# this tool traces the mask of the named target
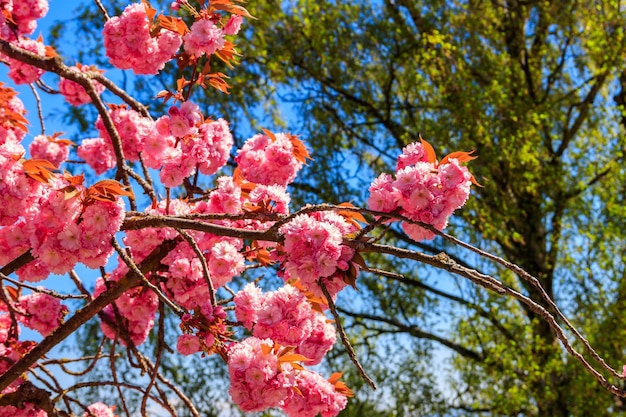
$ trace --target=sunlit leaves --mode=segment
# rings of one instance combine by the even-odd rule
[[[93,200],[113,202],[117,201],[117,197],[124,196],[134,198],[132,191],[118,182],[113,180],[102,180],[88,188],[86,198],[88,200]]]
[[[57,169],[52,163],[46,160],[40,159],[32,159],[30,160],[24,160],[22,164],[23,164],[24,172],[31,178],[39,182],[46,184],[55,177],[53,170]]]

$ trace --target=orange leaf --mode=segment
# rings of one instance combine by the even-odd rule
[[[476,181],[475,177],[471,174],[470,175],[470,181],[475,185],[479,187],[484,187],[481,184]]]
[[[158,23],[161,28],[177,33],[181,36],[183,36],[190,31],[187,26],[182,19],[169,16],[159,15],[157,19]]]
[[[54,178],[55,174],[50,171],[57,168],[50,162],[46,160],[40,159],[32,159],[23,161],[23,167],[26,174],[33,179],[43,183],[47,184],[51,178]]]
[[[342,373],[337,372],[332,374],[330,378],[327,380],[333,385],[334,385],[336,391],[348,397],[353,397],[354,395],[352,391],[347,386],[347,385],[339,380],[341,378],[342,374]]]
[[[149,22],[151,22],[153,21],[156,14],[156,9],[153,8],[149,2],[150,1],[145,0],[141,0],[144,5]]]
[[[226,94],[230,94],[231,93],[227,90],[230,88],[230,85],[222,79],[210,78],[209,81],[209,85],[218,90]]]
[[[340,372],[335,372],[329,377],[328,381],[332,384],[334,385],[337,381],[339,381],[342,375],[342,373]]]
[[[270,259],[270,253],[267,249],[263,248],[259,248],[257,251],[256,259],[264,266],[268,266],[273,264],[275,262]]]
[[[118,196],[127,196],[131,198],[135,198],[131,190],[126,190],[124,186],[118,182],[114,180],[103,180],[98,182],[92,186],[88,189],[88,193],[90,198],[101,201],[107,201],[114,202]]]
[[[271,346],[267,344],[261,344],[261,349],[264,355],[266,355],[270,354],[272,350],[272,346]]]
[[[65,200],[69,200],[75,197],[79,192],[75,187],[71,186],[67,186],[57,191],[59,191],[64,193],[64,198]]]
[[[470,161],[478,158],[478,156],[474,156],[470,155],[475,151],[473,150],[469,152],[465,152],[459,151],[450,153],[450,154],[445,156],[441,161],[440,164],[443,164],[448,163],[449,159],[456,159],[461,163]]]
[[[241,186],[241,185],[245,180],[241,171],[239,168],[240,167],[236,167],[233,172],[232,176],[233,178],[233,182],[237,185]]]
[[[312,159],[309,154],[307,149],[303,142],[298,139],[296,135],[287,134],[294,148],[293,154],[301,163],[306,164],[306,159]]]
[[[340,381],[334,384],[335,390],[340,393],[347,397],[354,397],[354,394],[352,390],[344,383]]]
[[[433,147],[426,141],[420,135],[419,138],[425,150],[427,155],[428,161],[436,165],[437,165],[437,159],[435,151]]]
[[[291,353],[287,353],[289,354],[279,355],[279,361],[282,362],[304,362],[309,360],[310,359],[305,356],[300,354]]]
[[[235,46],[231,41],[226,40],[222,48],[214,53],[221,60],[230,68],[234,68],[233,64],[238,64],[237,57],[241,55],[236,51]]]
[[[262,132],[274,142],[276,139],[275,134],[270,131],[266,129],[262,129]]]
[[[354,219],[358,221],[366,224],[368,223],[367,221],[360,212],[354,211],[347,211],[339,210],[338,213],[339,214],[345,217]],[[346,202],[338,204],[339,206],[346,207],[354,208],[356,207],[352,204],[348,202]]]
[[[4,288],[14,302],[17,302],[19,298],[19,293],[17,289],[13,287],[8,286]]]
[[[253,19],[257,19],[250,14],[244,7],[232,4],[230,1],[224,0],[214,0],[210,2],[211,7],[217,10],[221,10],[226,11],[233,14],[239,15]]]
[[[242,176],[242,182],[238,184],[241,190],[241,194],[243,198],[248,198],[249,194],[256,188],[256,184],[251,182],[245,181]]]
[[[54,57],[58,56],[58,55],[55,50],[52,46],[46,45],[45,48],[45,56],[48,57]]]

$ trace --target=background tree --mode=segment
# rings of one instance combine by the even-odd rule
[[[441,150],[474,149],[480,156],[473,171],[483,186],[452,226],[455,234],[508,259],[537,277],[550,296],[558,301],[611,363],[621,361],[625,336],[619,322],[625,295],[623,258],[624,190],[624,59],[623,8],[619,1],[470,1],[292,2],[258,1],[248,7],[253,15],[273,17],[252,22],[247,42],[241,42],[242,66],[233,74],[245,88],[233,88],[228,107],[224,98],[211,94],[204,105],[213,112],[257,116],[257,124],[269,124],[270,118],[260,110],[275,105],[273,90],[287,109],[285,121],[314,148],[315,168],[308,171],[307,182],[298,184],[301,197],[341,202],[348,196],[357,204],[366,200],[370,173],[389,169],[400,149],[421,134]],[[353,334],[366,341],[360,348],[381,376],[390,371],[382,366],[401,351],[378,348],[386,340],[408,344],[401,349],[406,364],[420,364],[432,347],[443,346],[453,352],[451,381],[443,391],[418,400],[395,389],[397,404],[388,406],[400,415],[421,410],[412,408],[426,399],[434,408],[422,407],[421,413],[435,413],[441,405],[448,413],[504,415],[615,415],[623,406],[596,384],[561,349],[552,330],[533,310],[459,281],[395,261],[394,266],[403,275],[360,279],[360,303],[338,302]],[[450,249],[458,262],[486,272],[497,273],[536,301],[542,299],[531,285],[472,256],[449,248],[444,241],[415,245],[399,230],[392,229],[398,244],[435,253]],[[137,82],[136,88],[148,98],[161,88]],[[426,382],[441,372],[421,365]],[[87,7],[79,21],[84,25],[91,10]],[[163,73],[164,84],[176,75]]]
[[[310,142],[324,167],[309,174],[313,185],[321,194],[350,195],[358,202],[366,198],[365,184],[355,177],[356,167],[382,168],[394,162],[390,156],[420,133],[442,149],[475,149],[479,156],[474,173],[484,187],[477,190],[477,197],[461,213],[462,220],[453,225],[456,234],[510,260],[537,277],[550,296],[558,299],[610,359],[621,361],[624,332],[619,324],[624,300],[623,225],[624,174],[623,157],[625,143],[623,117],[625,39],[623,4],[617,1],[396,1],[372,2],[257,1],[251,9],[256,16],[271,13],[278,22],[255,21],[250,44],[244,45],[244,60],[272,78],[285,99],[298,109],[294,128]],[[420,297],[374,278],[366,284],[371,296],[366,308],[346,307],[362,332],[400,332],[454,349],[453,366],[458,373],[449,407],[467,413],[502,415],[615,415],[622,406],[587,382],[556,342],[555,335],[534,311],[462,286],[454,289],[441,278],[435,283],[421,272],[404,274]],[[453,305],[449,328],[436,335],[418,330],[436,328],[433,310]],[[538,293],[527,283],[510,277],[510,282],[535,299]],[[441,241],[419,246],[434,253],[446,248]],[[475,268],[492,268],[474,259],[462,258]],[[398,243],[407,241],[398,233]]]

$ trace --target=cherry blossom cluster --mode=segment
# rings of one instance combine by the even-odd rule
[[[6,372],[14,362],[18,360],[27,353],[35,346],[35,342],[25,341],[21,342],[17,339],[20,329],[12,319],[10,315],[6,312],[7,306],[0,303],[0,358],[0,375]],[[10,405],[0,406],[0,417],[48,417],[45,412],[30,402],[24,402],[21,407],[17,407]],[[0,395],[12,393],[18,390],[21,385],[25,382],[25,378],[21,377],[14,380],[12,384],[1,392]]]
[[[26,84],[34,82],[38,80],[44,72],[44,70],[9,57],[6,59],[9,66],[8,76],[17,84]],[[24,38],[20,38],[15,42],[17,46],[42,57],[46,55],[46,47],[42,42],[35,40]]]
[[[35,30],[37,25],[36,20],[46,15],[49,8],[47,0],[0,0],[0,39],[14,41],[18,36],[32,34]]]
[[[184,179],[194,174],[197,170],[206,175],[211,175],[226,164],[233,144],[233,139],[227,122],[223,118],[216,121],[205,120],[199,110],[198,106],[190,102],[185,102],[179,107],[174,106],[169,109],[168,116],[164,116],[159,119],[153,132],[146,140],[145,145],[146,163],[150,168],[160,169],[160,179],[166,187],[173,187],[181,185]]]
[[[216,14],[209,15],[201,14],[199,19],[194,22],[191,26],[188,33],[183,37],[183,43],[186,52],[198,58],[204,55],[211,55],[224,48],[225,42],[225,35],[235,35],[239,32],[242,21],[242,17],[238,15],[232,15],[226,23],[222,25],[222,20],[220,16]],[[174,2],[171,7],[177,11],[180,7],[180,3]]]
[[[88,412],[83,413],[83,417],[118,417],[114,412],[114,407],[112,407],[100,402],[95,403],[88,406]]]
[[[307,370],[288,360],[289,350],[277,351],[277,346],[268,339],[260,339],[256,337],[250,337],[230,347],[228,353],[228,368],[231,384],[229,392],[234,402],[244,411],[260,411],[273,407],[281,407],[290,417],[303,416],[316,416],[320,414],[325,417],[335,417],[347,404],[345,393],[341,392],[331,383],[316,373]]]
[[[16,96],[7,95],[9,99],[0,104],[0,178],[3,178],[0,182],[0,225],[4,226],[14,224],[30,204],[33,195],[39,188],[40,184],[24,175],[23,165],[19,163],[19,156],[24,154],[25,150],[21,143],[26,133],[26,128],[14,122],[16,118],[23,117],[25,112],[23,104]]]
[[[334,385],[324,378],[318,373],[306,370],[300,370],[296,377],[296,386],[299,392],[285,399],[282,408],[289,417],[334,417],[347,406],[347,400],[346,395],[338,391]]]
[[[79,106],[85,104],[90,103],[91,99],[84,88],[79,84],[64,78],[62,78],[59,83],[59,92],[63,95],[67,102],[74,106]],[[94,68],[86,65],[78,64],[70,68],[83,72],[98,71]],[[94,88],[97,94],[102,94],[105,88],[101,83],[93,82]]]
[[[53,164],[56,168],[60,167],[61,163],[67,159],[69,155],[71,142],[67,140],[57,138],[53,136],[41,135],[36,135],[29,146],[30,154],[32,158],[46,160]]]
[[[310,214],[301,214],[282,226],[279,230],[284,239],[283,247],[275,253],[276,259],[280,261],[284,269],[283,280],[298,279],[305,288],[318,296],[324,296],[317,282],[320,279],[333,297],[347,285],[341,275],[351,267],[358,269],[358,265],[351,261],[354,255],[354,250],[342,244],[343,237],[357,230],[355,225],[349,222],[342,216],[330,211],[323,211]]]
[[[127,291],[112,304],[106,306],[102,311],[101,328],[105,336],[111,339],[118,339],[123,345],[127,345],[127,337],[135,345],[139,345],[145,341],[154,325],[154,319],[158,306],[158,299],[156,294],[147,288],[141,287],[136,287]],[[110,286],[121,279],[128,270],[125,264],[120,264],[113,273],[109,274],[106,281],[102,278],[98,278],[94,293],[96,297],[104,292]],[[120,335],[118,330],[124,328],[125,334]],[[122,321],[122,326],[118,326],[118,319]]]
[[[44,293],[37,293],[36,292],[20,297],[16,306],[19,313],[18,320],[29,328],[38,331],[42,336],[46,336],[60,325],[64,317],[68,312],[67,307],[61,304],[58,298],[52,296]]]
[[[286,398],[294,394],[292,388],[295,384],[295,371],[290,363],[280,363],[278,355],[273,350],[273,343],[269,340],[259,339],[255,337],[251,337],[231,346],[228,352],[228,370],[231,384],[229,392],[234,402],[244,411],[262,411],[268,408],[281,406]]]
[[[117,107],[109,112],[122,142],[122,148],[125,158],[130,161],[138,161],[141,152],[147,167],[160,170],[159,175],[162,183],[167,187],[175,187],[181,185],[184,179],[189,177],[199,170],[202,174],[211,175],[226,164],[233,144],[233,139],[227,122],[222,118],[215,121],[205,120],[199,110],[198,106],[190,102],[185,102],[179,107],[174,106],[169,109],[168,115],[162,116],[155,122],[131,109]],[[97,174],[101,174],[115,166],[115,156],[112,141],[100,117],[96,122],[101,138],[84,139],[76,152]]]
[[[461,165],[458,159],[453,157],[445,157],[440,164],[428,151],[427,144],[416,142],[405,147],[402,153],[398,158],[395,179],[390,175],[383,173],[371,184],[368,204],[371,209],[384,212],[393,212],[399,209],[398,213],[410,219],[434,226],[437,230],[443,230],[447,224],[449,216],[457,209],[464,205],[468,197],[473,178],[466,167]],[[415,224],[403,223],[403,228],[410,237],[417,241],[434,238],[434,233]]]
[[[185,333],[178,337],[177,348],[178,352],[184,355],[189,355],[198,352],[202,352],[209,354],[223,351],[223,342],[232,334],[226,325],[227,315],[224,309],[220,306],[213,307],[208,299],[199,308],[195,309],[194,314],[184,314],[181,320],[181,328]]]
[[[260,339],[270,339],[281,345],[296,347],[295,351],[305,356],[307,365],[314,365],[320,363],[323,357],[331,348],[336,340],[335,328],[328,323],[324,315],[313,310],[305,295],[294,287],[290,285],[286,285],[275,291],[264,294],[254,284],[250,283],[234,297],[236,318],[248,329],[252,331],[252,335]]]
[[[139,153],[142,149],[144,140],[154,128],[154,123],[151,119],[142,116],[137,112],[124,106],[120,106],[114,108],[109,114],[118,133],[122,142],[122,149],[127,160],[133,162],[139,160]],[[113,155],[113,147],[110,136],[100,116],[95,125],[101,136],[109,146],[109,152]]]
[[[128,5],[121,15],[113,17],[104,24],[104,44],[107,56],[115,67],[122,69],[131,69],[137,74],[155,74],[163,68],[166,62],[173,57],[181,45],[182,40],[179,34],[173,31],[165,29],[160,29],[157,35],[153,37],[150,32],[150,22],[147,15],[145,6],[140,3]]]
[[[24,136],[25,130],[5,120],[0,129],[0,174],[3,179],[0,183],[0,225],[5,226],[0,229],[0,264],[5,264],[30,250],[35,260],[18,270],[18,275],[25,280],[38,281],[53,273],[67,273],[79,262],[91,267],[98,267],[105,264],[112,251],[110,239],[119,229],[124,217],[123,203],[119,199],[115,201],[101,201],[89,197],[89,190],[82,185],[82,179],[52,173],[49,169],[67,155],[66,143],[53,138],[37,137],[30,146],[36,156],[51,157],[54,163],[49,165],[32,160],[21,159],[26,152],[20,142]],[[13,115],[13,119],[23,113],[23,106],[15,96],[5,103],[0,112]]]
[[[0,247],[4,251],[0,256],[0,263],[5,263],[30,249],[35,260],[16,271],[22,280],[37,281],[45,278],[51,273],[61,274],[69,272],[79,261],[94,269],[105,264],[113,249],[110,244],[110,240],[114,233],[118,231],[124,218],[124,211],[120,203],[100,201],[84,205],[78,195],[67,199],[65,193],[51,187],[41,186],[38,193],[30,202],[29,211],[23,210],[24,217],[13,224],[0,229]],[[58,180],[51,185],[61,188],[68,185],[64,181]]]
[[[281,133],[271,136],[264,134],[258,134],[249,139],[238,152],[235,159],[242,174],[245,179],[251,182],[267,185],[277,184],[285,186],[293,181],[303,165],[302,161],[298,159],[296,154],[292,139],[289,135]]]
[[[240,239],[219,237],[203,232],[190,232],[203,256],[209,272],[208,277],[204,273],[202,262],[190,244],[186,240],[180,243],[162,260],[162,264],[167,267],[167,272],[160,273],[154,283],[161,285],[166,294],[184,309],[198,312],[193,320],[200,320],[206,323],[211,323],[224,319],[219,309],[215,309],[210,303],[210,290],[206,279],[209,278],[214,288],[220,288],[245,269],[244,258],[240,251],[243,245]],[[164,241],[178,237],[178,232],[172,229],[162,228],[147,228],[139,230],[127,231],[124,241],[135,261],[139,262]],[[189,204],[181,200],[171,200],[167,206],[165,201],[155,207],[147,210],[147,214],[162,215],[182,215],[204,212],[211,206],[205,202],[197,204]],[[156,309],[156,305],[144,314],[136,315],[132,308],[126,316],[122,307],[119,312],[133,325],[128,327],[132,333],[134,327],[141,330],[133,341],[134,345],[142,343],[153,324],[153,319]],[[188,354],[199,350],[201,341],[208,350],[213,344],[213,335],[205,331],[204,337],[187,335],[180,341],[182,351]],[[189,318],[185,324],[187,329],[198,327]],[[114,339],[115,334],[106,329],[105,334]],[[136,296],[132,292],[127,295],[132,299]],[[226,332],[215,328],[215,333]]]
[[[47,56],[47,51],[46,46],[42,43],[40,39],[36,40],[26,38],[25,35],[31,35],[35,30],[37,25],[36,20],[46,15],[49,9],[47,0],[23,0],[18,1],[10,0],[0,0],[0,39],[8,41],[21,48],[40,56]],[[8,64],[9,68],[8,76],[17,84],[25,84],[37,81],[43,73],[43,70],[27,64],[7,56],[0,54],[0,59]]]

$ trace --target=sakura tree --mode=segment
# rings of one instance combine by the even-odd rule
[[[177,83],[157,96],[170,106],[165,114],[154,114],[89,63],[67,64],[40,39],[29,38],[48,9],[47,0],[0,1],[0,58],[8,67],[10,80],[16,84],[35,83],[45,71],[59,75],[58,90],[72,106],[94,106],[99,116],[95,126],[100,136],[73,143],[56,134],[37,134],[28,146],[23,142],[29,129],[23,104],[10,85],[0,84],[0,354],[0,416],[113,416],[120,412],[110,404],[82,402],[78,386],[47,385],[33,383],[32,373],[69,360],[49,356],[52,348],[62,343],[88,321],[98,319],[103,335],[125,348],[129,362],[152,377],[148,385],[137,388],[143,397],[141,414],[148,415],[148,404],[176,416],[172,402],[182,401],[193,415],[199,415],[185,394],[159,375],[160,356],[148,357],[136,349],[155,331],[155,321],[166,315],[176,317],[179,327],[175,349],[181,355],[217,355],[223,360],[229,376],[231,400],[243,411],[283,410],[289,416],[336,416],[353,394],[336,373],[323,375],[309,367],[319,364],[335,343],[342,343],[365,381],[376,387],[350,345],[334,302],[346,286],[357,287],[359,273],[364,270],[386,276],[394,274],[366,264],[363,255],[371,252],[432,265],[465,278],[489,290],[521,300],[543,317],[559,337],[564,347],[606,390],[623,397],[626,393],[605,378],[605,372],[617,380],[624,375],[606,364],[541,289],[537,280],[519,268],[442,232],[450,216],[468,200],[472,184],[479,186],[465,165],[476,157],[470,152],[454,152],[438,160],[432,145],[422,139],[404,148],[394,173],[382,173],[371,183],[368,208],[327,204],[291,208],[288,189],[305,163],[314,164],[303,141],[293,134],[263,131],[251,137],[240,149],[235,149],[228,119],[206,117],[192,99],[198,88],[213,88],[228,94],[227,75],[212,71],[211,63],[218,60],[230,66],[237,64],[235,40],[243,22],[253,19],[243,6],[229,0],[172,2],[171,9],[160,14],[146,2],[128,5],[120,16],[110,17],[104,7],[103,43],[112,66],[146,76],[155,75],[167,65],[178,65],[182,73]],[[386,231],[398,224],[415,242],[439,236],[504,266],[536,286],[543,299],[534,300],[492,277],[458,265],[444,253],[434,256],[383,244]],[[255,267],[282,278],[283,286],[273,291],[263,291],[262,276],[240,287],[231,286],[234,278]],[[53,274],[65,277],[75,288],[62,292],[36,285]],[[79,263],[92,270],[98,278],[91,292],[75,269]],[[24,326],[42,335],[40,342],[25,340],[19,333]],[[119,103],[106,103],[101,96],[106,89]],[[66,299],[81,299],[81,308],[69,308]],[[576,339],[586,355],[577,352],[570,339]],[[102,355],[92,361],[111,361],[113,356]],[[78,158],[81,168],[66,169]],[[93,180],[99,174],[108,179]]]

